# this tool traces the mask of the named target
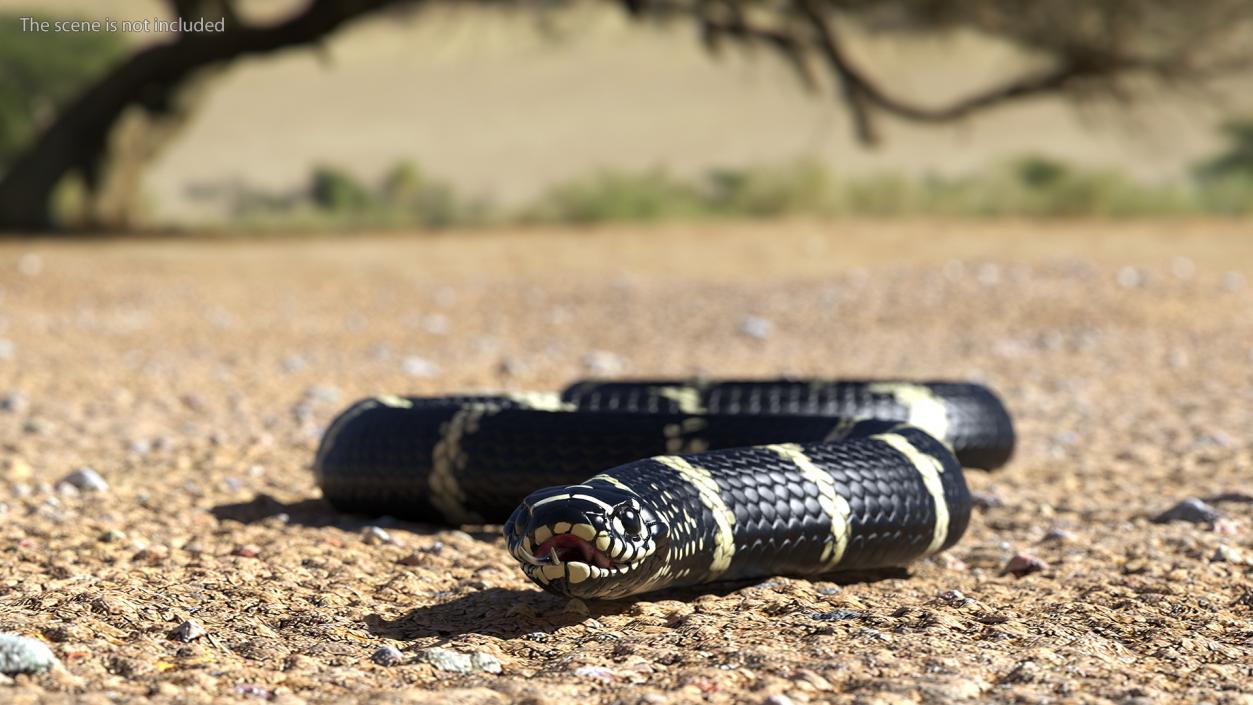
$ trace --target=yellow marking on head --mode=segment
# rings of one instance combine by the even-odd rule
[[[585,541],[591,542],[595,540],[596,534],[595,527],[589,524],[581,523],[573,526],[570,532],[577,537]]]
[[[567,571],[570,583],[578,583],[587,579],[591,574],[591,567],[581,562],[572,562],[567,565]]]
[[[636,495],[637,493],[628,486],[613,476],[608,474],[599,474],[594,476],[587,481],[589,483],[596,480],[603,481],[631,494]]]
[[[908,409],[909,416],[907,420],[909,424],[920,428],[947,445],[949,427],[947,407],[944,401],[926,386],[917,384],[884,382],[870,384],[867,388],[869,392],[889,395]]]
[[[831,474],[814,463],[797,444],[777,444],[766,447],[795,465],[804,478],[814,483],[818,489],[818,503],[831,522],[831,536],[825,541],[821,561],[827,567],[835,567],[842,559],[847,547],[851,531],[851,507],[846,499],[838,493]]]
[[[535,542],[537,546],[541,545],[550,538],[551,538],[554,532],[546,526],[541,526],[534,531],[535,538]]]
[[[544,577],[551,580],[565,577],[565,564],[547,564],[542,566],[540,572]]]
[[[873,435],[872,439],[883,441],[906,457],[914,466],[922,477],[925,486],[933,501],[936,520],[932,540],[927,550],[928,555],[939,551],[947,537],[950,514],[945,498],[941,475],[944,471],[943,464],[940,460],[918,449],[903,436],[895,433]]]
[[[671,456],[657,456],[654,460],[674,470],[684,479],[696,488],[700,502],[712,513],[716,526],[714,553],[710,568],[710,579],[728,570],[736,549],[733,530],[735,516],[721,497],[717,484],[708,470],[693,465],[684,458]]]
[[[556,534],[566,534],[570,532],[572,525],[570,522],[558,522],[553,525],[553,532]]]

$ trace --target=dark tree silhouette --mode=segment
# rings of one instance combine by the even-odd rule
[[[995,106],[1040,95],[1062,95],[1076,99],[1134,100],[1150,84],[1177,89],[1202,89],[1215,79],[1247,66],[1253,56],[1253,3],[1248,0],[909,0],[613,0],[640,21],[687,22],[697,27],[711,52],[729,45],[766,47],[782,56],[810,88],[829,80],[850,112],[858,140],[871,145],[880,139],[878,124],[883,114],[928,124],[952,121]],[[390,8],[431,4],[439,0],[311,0],[303,9],[276,23],[258,27],[240,19],[231,0],[166,0],[174,14],[185,19],[225,19],[225,32],[179,34],[167,42],[137,51],[66,105],[0,179],[0,229],[31,231],[53,229],[52,193],[62,178],[76,171],[82,176],[89,195],[89,227],[125,227],[131,218],[143,168],[187,117],[215,70],[243,57],[314,44],[354,20]],[[1038,56],[1037,68],[941,104],[918,104],[879,84],[871,69],[856,60],[843,32],[852,24],[880,32],[917,33],[969,30],[1012,43]],[[481,0],[481,5],[549,7],[564,0]]]

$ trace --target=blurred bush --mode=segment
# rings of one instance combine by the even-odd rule
[[[3,11],[0,15],[0,171],[4,170],[20,150],[53,115],[59,106],[72,98],[78,90],[124,56],[127,47],[120,34],[108,32],[23,32],[20,19],[24,14]],[[61,18],[38,16],[40,20],[54,21]]]
[[[637,171],[603,171],[552,186],[518,209],[506,212],[495,209],[485,201],[464,198],[445,182],[429,178],[412,162],[396,163],[374,188],[341,168],[325,164],[314,169],[307,190],[287,195],[244,189],[236,193],[236,225],[318,229],[328,227],[442,227],[504,223],[553,223],[650,222],[679,219],[810,217],[1087,217],[1106,218],[1205,215],[1253,216],[1253,120],[1230,122],[1222,128],[1227,144],[1221,152],[1197,165],[1190,180],[1148,184],[1111,169],[1090,168],[1039,155],[1021,155],[967,175],[914,177],[892,172],[839,179],[818,161],[804,159],[781,164],[715,169],[695,178],[681,179],[658,167]]]
[[[699,192],[693,185],[680,181],[661,169],[651,169],[637,173],[603,171],[586,178],[571,181],[553,186],[540,195],[536,201],[522,211],[521,219],[525,222],[593,223],[611,221],[654,221],[701,216],[707,212]]]
[[[294,193],[276,193],[254,188],[239,187],[231,194],[235,225],[251,228],[283,228],[312,229],[366,227],[422,227],[435,228],[485,223],[491,216],[490,206],[484,201],[460,197],[451,186],[441,181],[425,178],[415,164],[403,160],[389,169],[377,187],[372,187],[341,167],[325,164],[314,167],[307,188]]]

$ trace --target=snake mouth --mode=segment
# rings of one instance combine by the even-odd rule
[[[614,562],[603,552],[585,540],[572,534],[561,534],[552,537],[543,542],[536,550],[534,555],[539,559],[552,558],[558,563],[567,563],[578,562],[604,569],[614,568]]]

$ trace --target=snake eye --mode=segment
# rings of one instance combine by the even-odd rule
[[[635,537],[640,535],[642,528],[639,512],[632,506],[628,505],[623,505],[616,510],[614,517],[621,524],[625,534]]]

